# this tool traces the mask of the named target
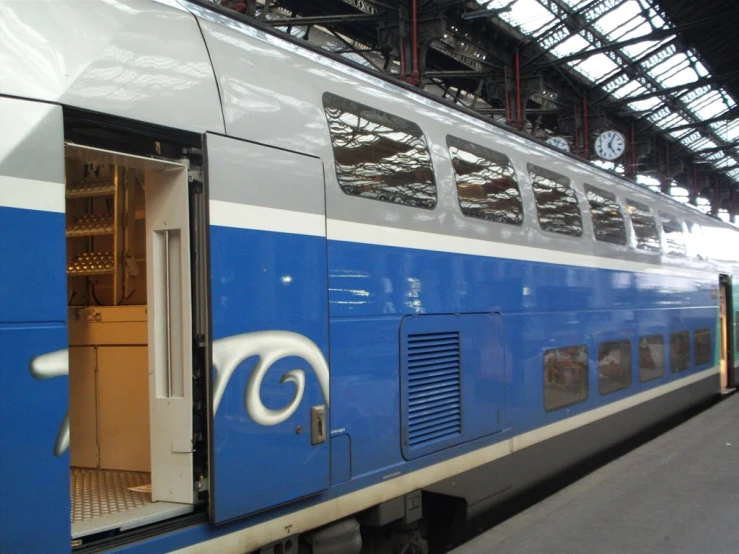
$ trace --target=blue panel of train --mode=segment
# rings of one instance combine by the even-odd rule
[[[430,526],[461,500],[468,518],[675,414],[715,397],[733,382],[735,339],[733,275],[739,268],[735,227],[412,88],[200,1],[102,2],[0,0],[4,37],[0,44],[0,253],[5,261],[0,283],[0,448],[7,500],[0,509],[0,552],[298,552],[424,552]]]

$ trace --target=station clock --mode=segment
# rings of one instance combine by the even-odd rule
[[[596,154],[602,159],[611,161],[617,159],[624,153],[626,145],[626,141],[623,134],[615,130],[607,130],[599,135],[596,140],[594,145]]]
[[[562,137],[557,136],[553,136],[546,141],[548,144],[563,151],[569,152],[569,145],[567,141]]]

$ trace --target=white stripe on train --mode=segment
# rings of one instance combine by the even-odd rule
[[[676,266],[664,266],[620,259],[568,252],[434,233],[332,219],[325,219],[320,215],[220,201],[210,200],[210,225],[317,236],[326,236],[329,240],[425,250],[438,252],[455,253],[591,268],[626,271],[635,273],[700,278],[715,278],[715,271],[693,269]]]
[[[65,213],[65,187],[64,183],[51,182],[0,175],[0,207],[59,213]]]
[[[559,265],[624,271],[649,274],[699,278],[714,278],[715,271],[667,266],[526,246],[434,233],[332,219],[325,219],[322,215],[221,201],[210,200],[210,225],[324,237],[329,240],[453,253],[547,263]],[[0,207],[16,208],[61,213],[65,211],[64,184],[3,176],[0,179]]]
[[[323,215],[235,203],[215,200],[210,200],[210,225],[237,228],[325,237],[326,233],[326,221]]]
[[[528,432],[493,445],[411,472],[345,495],[226,535],[202,542],[176,551],[183,554],[238,553],[248,552],[291,535],[302,533],[350,515],[396,497],[470,470],[501,458],[511,453],[544,441],[682,388],[719,373],[720,369],[716,366],[689,376],[631,396],[604,406]]]
[[[331,240],[410,248],[442,252],[466,254],[481,256],[591,268],[617,270],[641,273],[703,278],[716,275],[712,272],[671,266],[664,266],[611,258],[513,244],[420,231],[407,230],[341,220],[327,219],[327,237]]]

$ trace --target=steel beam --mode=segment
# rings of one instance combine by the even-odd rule
[[[496,74],[492,71],[478,71],[468,70],[446,71],[426,70],[425,75],[429,77],[440,78],[460,78],[471,79],[490,78]]]
[[[323,25],[333,25],[345,23],[370,22],[379,21],[386,19],[387,15],[378,13],[379,14],[351,14],[337,15],[281,18],[269,19],[262,22],[273,27],[290,26]]]
[[[668,36],[675,35],[675,32],[671,30],[665,30],[663,31],[655,31],[649,34],[619,42],[613,43],[600,47],[582,51],[574,54],[548,61],[546,64],[541,64],[542,66],[551,65],[562,65],[577,60],[589,57],[596,54],[604,53],[623,48],[630,45],[637,44],[642,42],[658,40]]]
[[[739,109],[735,108],[722,115],[695,123],[685,124],[673,127],[663,129],[654,133],[655,134],[664,134],[708,126],[709,124],[735,119],[739,114]]]
[[[679,85],[672,87],[664,88],[648,93],[632,96],[628,96],[620,99],[609,101],[608,106],[618,106],[656,97],[661,96],[666,96],[678,92],[685,92],[711,84],[723,82],[739,73],[739,71],[735,71],[730,73],[718,76],[706,77],[683,85]]]

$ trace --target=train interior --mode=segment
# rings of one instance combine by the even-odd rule
[[[191,419],[178,417],[171,404],[188,404],[187,341],[189,282],[186,249],[188,244],[187,171],[184,165],[118,154],[114,152],[66,145],[66,224],[69,350],[70,481],[72,541],[141,526],[193,511],[192,473],[182,482],[171,482],[172,464],[187,460],[187,446],[174,448],[192,432]]]

